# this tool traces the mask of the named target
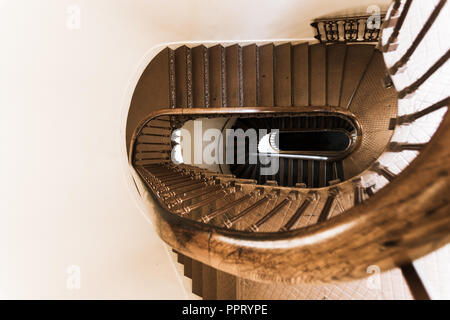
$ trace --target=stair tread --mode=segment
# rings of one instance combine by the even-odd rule
[[[292,104],[291,99],[291,43],[284,43],[286,44],[279,45],[274,48],[274,83],[275,89],[274,96],[275,106],[289,106]]]
[[[394,88],[385,89],[381,80],[384,75],[385,69],[382,55],[379,51],[375,51],[372,59],[364,78],[362,79],[359,87],[349,108],[358,118],[361,124],[365,129],[360,147],[356,150],[347,158],[343,160],[345,178],[351,177],[357,173],[359,168],[365,168],[379,156],[384,150],[392,135],[392,131],[389,130],[389,119],[396,116],[397,108],[397,103],[396,92]],[[386,115],[383,117],[377,117],[381,113]],[[359,166],[353,166],[356,162]]]
[[[184,260],[185,262],[184,258],[185,256],[179,253],[177,255],[177,262],[181,264],[184,264]]]
[[[213,300],[217,299],[217,270],[214,268],[207,265],[203,264],[202,269],[202,283],[203,287],[202,290],[202,296],[204,300]]]
[[[333,45],[327,46],[327,101],[328,105],[335,106],[339,106],[341,89],[341,86],[343,78],[344,65],[347,47],[345,44],[337,44]]]
[[[259,48],[259,106],[274,106],[274,45],[271,43],[260,47]]]
[[[224,73],[224,47],[220,45],[216,45],[208,49],[209,51],[209,73],[210,107],[222,107],[226,106],[225,88]]]
[[[251,45],[247,45],[242,48],[242,56],[243,78],[243,106],[257,106],[257,75],[256,54],[257,48],[255,44]]]
[[[323,106],[327,104],[326,97],[326,46],[321,44],[315,44],[310,46],[310,99],[310,104],[313,106]]]
[[[205,85],[206,79],[206,75],[207,67],[205,57],[207,54],[207,47],[203,46],[198,46],[191,49],[192,65],[192,79],[193,101],[193,107],[207,107],[207,101],[206,103],[207,95],[206,89],[209,87]]]
[[[184,267],[184,276],[185,276],[192,279],[192,259],[186,256],[183,257]]]
[[[197,295],[201,297],[202,297],[203,285],[203,277],[202,268],[203,264],[200,262],[195,260],[192,260],[192,292]]]
[[[347,108],[353,94],[359,83],[360,82],[365,70],[367,67],[372,56],[374,49],[374,45],[359,44],[361,45],[356,45],[348,46],[347,51],[345,62],[344,73],[342,84],[341,93],[340,106],[343,108]]]
[[[168,70],[169,62],[169,48],[165,48],[153,58],[143,73],[139,81],[133,94],[127,121],[126,131],[127,149],[129,147],[133,131],[143,118],[151,112],[163,108],[169,108],[170,106],[169,74]]]
[[[175,50],[175,75],[176,97],[176,107],[181,108],[186,108],[191,102],[188,103],[188,82],[191,80],[188,80],[188,68],[190,68],[190,63],[188,63],[188,57],[190,57],[190,49],[185,46],[181,46]]]
[[[227,102],[228,106],[236,107],[241,105],[240,102],[240,65],[239,60],[240,48],[236,43],[235,45],[229,46],[225,48],[226,62],[226,82]]]
[[[309,105],[309,47],[308,43],[304,43],[293,46],[292,52],[293,58],[292,75],[293,79],[292,83],[293,87],[293,106],[305,106]]]
[[[217,299],[220,300],[236,300],[237,298],[237,278],[234,276],[224,272],[217,270]]]

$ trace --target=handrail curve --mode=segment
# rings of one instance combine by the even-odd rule
[[[366,268],[372,265],[378,265],[383,271],[409,262],[437,249],[450,241],[450,201],[448,193],[450,186],[450,119],[448,114],[443,120],[438,130],[419,156],[393,181],[360,205],[354,207],[343,214],[316,225],[296,230],[273,233],[251,233],[210,226],[174,215],[160,206],[153,206],[151,217],[159,235],[165,242],[179,252],[221,270],[237,276],[260,281],[272,281],[290,283],[316,283],[342,281],[367,277]],[[168,110],[161,110],[151,114],[147,119],[153,119],[158,116],[167,114]],[[170,109],[180,114],[192,114],[194,110]],[[147,202],[156,202],[150,191],[146,196]],[[144,120],[135,133],[148,122]],[[132,146],[136,138],[133,134]]]

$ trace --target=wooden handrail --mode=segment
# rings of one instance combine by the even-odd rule
[[[435,134],[423,151],[396,179],[364,202],[341,215],[332,218],[320,224],[296,230],[273,233],[252,233],[234,230],[208,225],[172,214],[161,206],[153,205],[157,200],[140,180],[143,198],[152,208],[149,212],[160,237],[178,252],[236,276],[262,281],[273,281],[291,283],[329,282],[350,280],[367,276],[366,268],[371,265],[376,265],[385,270],[403,265],[439,248],[450,241],[450,201],[449,197],[450,183],[450,117],[446,116]]]
[[[237,107],[215,108],[179,108],[161,109],[150,113],[143,119],[135,129],[131,138],[129,152],[128,156],[130,165],[133,165],[133,159],[136,141],[146,124],[155,119],[162,116],[202,116],[215,115],[228,116],[248,114],[266,114],[299,113],[297,114],[306,113],[311,114],[330,113],[347,117],[355,128],[357,133],[357,140],[353,146],[353,150],[359,146],[362,133],[361,126],[355,115],[351,112],[337,107],[329,106],[320,106],[322,107],[307,106],[298,107],[288,106],[284,107],[280,106],[275,107]]]
[[[404,270],[414,260],[450,242],[450,145],[450,117],[448,113],[427,145],[390,145],[386,148],[424,149],[417,158],[397,176],[377,163],[364,171],[377,171],[390,182],[375,194],[371,188],[359,186],[354,189],[356,205],[343,214],[327,219],[335,196],[331,189],[338,185],[328,187],[328,203],[322,210],[321,223],[299,229],[290,229],[304,211],[303,207],[298,208],[292,219],[277,232],[251,232],[228,229],[235,221],[224,221],[222,226],[205,224],[194,219],[184,219],[181,215],[229,193],[237,193],[238,187],[231,183],[206,190],[216,190],[214,196],[202,199],[188,207],[178,207],[180,215],[170,212],[167,203],[178,204],[176,188],[167,188],[167,193],[155,195],[150,189],[152,183],[164,185],[156,176],[169,174],[163,173],[149,174],[151,183],[144,183],[136,173],[136,181],[145,202],[151,208],[149,212],[159,236],[179,253],[239,277],[261,281],[295,283],[318,283],[350,280],[365,277],[368,266],[377,265],[382,271],[399,266]],[[196,117],[217,114],[224,116],[262,114],[322,113],[329,112],[344,114],[354,120],[359,137],[361,129],[355,117],[333,107],[289,107],[211,108],[177,108],[159,110],[148,115],[134,131],[131,141],[129,160],[132,167],[136,141],[145,126],[151,121],[161,116],[181,116]],[[429,71],[399,94],[399,99],[414,91],[449,59],[448,51]],[[448,98],[419,112],[393,119],[391,129],[400,124],[413,121],[419,117],[436,109],[448,105]],[[255,202],[231,219],[239,219],[258,206],[266,202],[274,193],[265,193]],[[285,199],[257,222],[256,229],[279,211],[291,200]],[[184,188],[185,179],[178,176],[173,179],[167,179],[166,184]],[[360,183],[355,179],[342,182],[339,186]],[[205,189],[195,189],[195,195],[204,195]],[[364,191],[371,197],[363,202]],[[212,216],[220,215],[223,211],[215,211]],[[398,0],[393,9],[400,7]],[[203,179],[196,182],[205,185]],[[394,32],[391,41],[398,35]],[[402,24],[397,22],[397,30]]]

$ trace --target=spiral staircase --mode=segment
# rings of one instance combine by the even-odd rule
[[[127,126],[127,142],[130,164],[137,187],[161,238],[172,247],[184,269],[184,274],[192,280],[192,292],[206,299],[269,299],[378,298],[377,293],[366,291],[365,279],[371,266],[389,272],[401,291],[408,291],[413,298],[426,299],[428,295],[412,263],[416,259],[448,243],[450,239],[449,177],[450,149],[450,121],[446,113],[449,102],[449,43],[438,24],[450,15],[449,5],[443,0],[426,3],[406,0],[394,2],[387,13],[381,33],[360,29],[361,19],[322,19],[313,22],[318,43],[262,43],[164,48],[148,65],[136,87],[131,104]],[[236,129],[280,129],[282,142],[288,148],[298,147],[298,140],[315,141],[305,147],[311,150],[276,154],[280,169],[272,175],[262,175],[263,162],[250,163],[249,144],[234,148],[234,155],[243,155],[243,163],[224,164],[220,170],[171,161],[177,142],[173,135],[190,120],[220,119]],[[342,152],[324,151],[319,157],[314,136],[330,137],[338,133],[349,141]],[[442,41],[431,53],[430,41]],[[425,18],[421,21],[413,15],[420,11]],[[337,137],[325,143],[328,148]]]

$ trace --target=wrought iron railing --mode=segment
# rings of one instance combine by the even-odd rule
[[[316,33],[315,38],[322,43],[337,43],[360,42],[378,42],[381,34],[381,26],[384,20],[385,14],[376,14],[376,15],[337,17],[317,19],[312,22],[311,25],[315,29]]]

